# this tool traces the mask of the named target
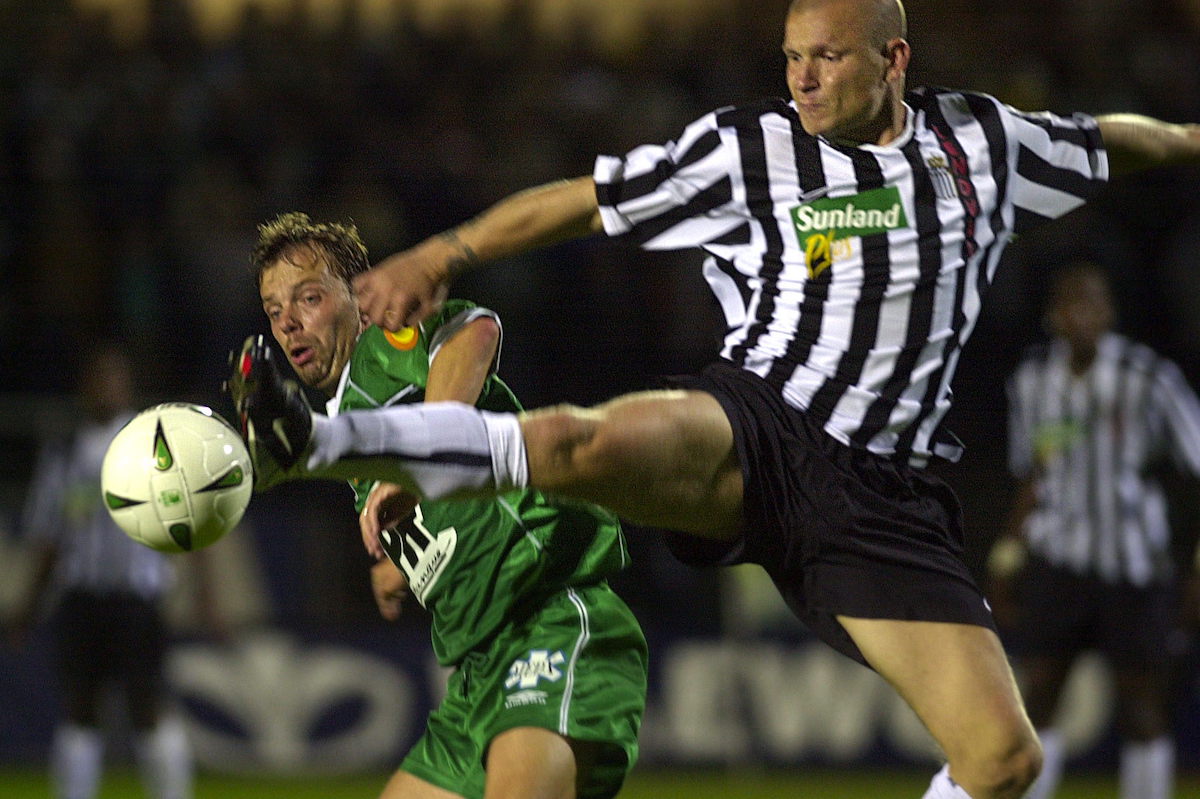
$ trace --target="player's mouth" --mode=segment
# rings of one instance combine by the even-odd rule
[[[315,356],[315,351],[310,347],[301,346],[292,348],[289,352],[289,356],[293,364],[298,367],[303,366],[311,362]]]

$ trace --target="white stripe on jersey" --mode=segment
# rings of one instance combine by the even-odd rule
[[[918,89],[907,96],[906,130],[889,146],[846,147],[804,134],[792,104],[779,100],[715,111],[690,124],[678,140],[662,146],[642,145],[622,158],[600,156],[594,171],[602,219],[609,235],[624,235],[647,249],[701,248],[708,254],[703,271],[726,316],[727,332],[720,356],[768,380],[792,406],[811,413],[838,441],[923,465],[932,454],[955,457],[959,448],[938,429],[950,405],[950,383],[961,349],[974,327],[983,296],[1010,238],[1040,220],[1059,216],[1083,202],[1097,182],[1107,179],[1107,162],[1092,118],[1020,113],[984,95]]]
[[[1035,476],[1037,505],[1026,522],[1026,535],[1030,548],[1053,563],[1111,581],[1145,585],[1171,576],[1169,516],[1164,491],[1153,475],[1155,467],[1173,458],[1178,466],[1200,477],[1200,403],[1176,366],[1146,347],[1112,333],[1099,342],[1097,358],[1088,373],[1075,379],[1070,373],[1067,345],[1060,341],[1034,348],[1009,380],[1009,466],[1017,477]]]

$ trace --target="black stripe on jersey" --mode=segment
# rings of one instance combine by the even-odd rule
[[[810,401],[810,412],[815,422],[823,427],[828,421],[841,397],[849,386],[859,383],[867,355],[874,347],[879,327],[881,303],[889,282],[891,260],[887,232],[860,237],[863,277],[859,297],[851,322],[850,340],[838,363],[834,376],[823,382]],[[884,184],[882,170],[874,156],[858,147],[846,151],[852,160],[858,192],[881,188]]]
[[[605,191],[601,198],[601,204],[613,207],[625,200],[638,198],[657,191],[661,184],[680,171],[715,152],[720,145],[720,135],[715,129],[702,135],[694,141],[685,153],[677,161],[666,158],[659,161],[651,171],[604,187]],[[619,193],[615,187],[620,187]]]
[[[1121,415],[1123,420],[1126,416],[1140,417],[1143,422],[1150,416],[1154,403],[1152,399],[1160,366],[1163,362],[1158,355],[1131,342],[1127,342],[1129,349],[1129,361],[1138,361],[1136,369],[1130,368],[1130,374],[1139,377],[1142,381],[1135,396],[1130,398],[1129,413]],[[1156,580],[1172,573],[1173,567],[1170,547],[1162,547],[1153,541],[1152,525],[1145,524],[1141,518],[1135,527],[1140,537],[1136,550],[1148,554],[1150,571]],[[1151,435],[1152,424],[1147,423],[1130,430],[1119,431],[1124,439],[1136,434],[1142,436]],[[1123,449],[1124,441],[1116,441],[1113,449],[1118,455]],[[1157,422],[1169,424],[1165,418],[1158,416]],[[1155,483],[1155,479],[1147,476],[1147,483]],[[1138,442],[1143,446],[1147,446],[1145,442]]]
[[[1063,127],[1059,126],[1043,113],[1032,113],[1014,110],[1015,115],[1044,129],[1052,142],[1066,142],[1088,150],[1094,150],[1102,148],[1102,140],[1098,126],[1090,127]]]
[[[770,192],[770,174],[767,160],[761,119],[763,114],[753,109],[735,109],[718,113],[717,125],[734,127],[738,140],[743,184],[748,209],[762,231],[766,246],[759,274],[763,285],[771,288],[760,295],[755,324],[749,326],[745,340],[730,352],[731,361],[739,365],[744,365],[747,352],[754,348],[772,319],[778,292],[778,278],[784,268],[782,258],[784,243],[774,213],[774,204]]]
[[[341,455],[342,459],[352,459],[364,461],[381,460],[398,460],[406,462],[436,464],[451,466],[463,466],[471,468],[479,468],[490,467],[492,463],[490,453],[478,453],[458,451],[447,451],[433,452],[427,455],[419,456],[409,452],[360,452],[352,449]]]
[[[1048,222],[1053,221],[1054,217],[1050,217],[1042,215],[1019,206],[1014,206],[1014,217],[1013,229],[1015,234],[1019,234],[1026,233]]]
[[[721,272],[728,277],[738,291],[743,307],[748,307],[752,294],[748,277],[735,268],[732,262],[715,256],[710,256],[712,264]],[[730,328],[725,331],[730,333]]]
[[[804,285],[803,298],[800,304],[798,325],[785,356],[774,363],[767,377],[769,384],[781,389],[788,379],[796,364],[807,361],[813,344],[818,338],[821,320],[821,311],[827,296],[831,270],[826,270],[818,280],[807,280]],[[796,115],[790,112],[787,117],[791,125],[793,149],[802,197],[826,186],[820,143],[818,139],[804,132]]]
[[[954,172],[964,218],[961,257],[966,265],[978,258],[979,279],[975,290],[982,292],[988,279],[984,262],[979,256],[976,229],[980,205],[975,194],[975,184],[958,173],[970,168],[963,161],[964,150],[937,102],[932,102],[926,109],[929,129],[933,130]],[[911,451],[917,435],[925,421],[936,409],[935,403],[953,353],[962,346],[967,322],[964,310],[968,271],[965,265],[956,276],[951,327],[953,332],[942,348],[940,366],[926,378],[926,388],[921,400],[921,410],[902,433],[897,443],[897,452]],[[987,118],[992,116],[991,132],[986,136],[992,156],[992,173],[1003,173],[1006,168],[1003,140],[995,137],[1003,135],[993,106],[980,98],[967,95],[968,107],[987,132]],[[990,221],[994,228],[1001,223],[998,210]],[[925,278],[925,251],[920,251],[922,274]],[[927,277],[936,284],[937,272]],[[933,236],[936,244],[940,247],[940,236]],[[916,189],[921,192],[924,187],[918,182]],[[932,305],[928,313],[932,323]]]
[[[873,402],[865,415],[862,423],[852,438],[854,444],[864,447],[885,428],[905,388],[930,333],[941,264],[941,223],[938,217],[935,190],[918,144],[915,138],[902,148],[913,174],[916,217],[915,224],[918,237],[918,259],[920,276],[913,294],[905,343],[892,370],[892,375],[882,388],[880,398]],[[936,394],[936,383],[931,379],[925,394],[927,408]],[[955,307],[960,308],[963,290],[961,277],[956,292]],[[914,424],[906,430],[909,449],[916,429]]]
[[[732,180],[727,176],[698,193],[686,204],[638,224],[630,231],[624,234],[628,240],[643,244],[655,238],[681,222],[696,217],[703,217],[707,212],[730,203],[732,199]]]
[[[1138,401],[1128,396],[1131,392],[1130,386],[1139,378],[1145,378],[1140,370],[1134,367],[1135,350],[1125,346],[1118,360],[1118,383],[1114,392],[1111,414],[1111,428],[1102,431],[1096,446],[1103,447],[1105,460],[1111,473],[1119,474],[1126,433],[1133,433],[1122,429],[1130,408],[1129,401]],[[1124,537],[1127,533],[1120,494],[1109,482],[1105,498],[1112,506],[1114,517],[1106,520],[1105,526],[1111,528],[1115,538],[1116,556],[1120,576],[1133,574],[1126,548],[1123,544]],[[1143,542],[1138,548],[1144,552],[1149,551],[1148,542]],[[1134,527],[1143,535],[1147,532],[1143,525],[1139,524]]]
[[[1018,149],[1016,172],[1036,184],[1055,187],[1059,191],[1068,193],[1076,198],[1088,198],[1095,192],[1099,182],[1088,178],[1071,169],[1066,169],[1052,165],[1032,150],[1021,145]]]
[[[1007,139],[1001,117],[995,102],[978,95],[966,95],[968,106],[982,130],[988,147],[992,178],[995,183],[998,196],[1008,196],[1009,171],[1007,163]],[[989,219],[993,239],[981,257],[980,268],[976,281],[976,288],[981,298],[994,275],[988,270],[994,248],[1006,246],[1008,236],[999,232],[1004,229],[1003,204],[997,204]],[[961,343],[956,336],[955,345]]]
[[[751,240],[751,229],[749,223],[744,223],[711,240],[707,243],[715,245],[742,245],[749,244]]]
[[[1101,491],[1100,462],[1106,455],[1102,443],[1106,438],[1098,428],[1100,416],[1098,392],[1094,374],[1088,382],[1087,406],[1083,421],[1084,427],[1084,442],[1080,449],[1086,463],[1086,503],[1088,516],[1091,521],[1093,546],[1091,556],[1094,567],[1103,574],[1101,551],[1107,545],[1115,546],[1110,537],[1113,526],[1104,511],[1104,498],[1100,494],[1111,493],[1111,487],[1105,486],[1105,490]]]

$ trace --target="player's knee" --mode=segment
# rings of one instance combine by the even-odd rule
[[[569,405],[561,405],[539,411],[528,418],[524,426],[527,447],[531,455],[540,454],[562,471],[578,477],[608,472],[619,468],[628,457],[628,439],[621,427],[600,410]]]
[[[604,468],[600,459],[608,454],[596,445],[602,428],[601,419],[595,412],[572,405],[560,405],[539,410],[527,416],[522,425],[532,482],[541,489],[553,490],[573,486],[590,479]]]
[[[965,772],[960,780],[975,787],[981,798],[998,799],[1017,799],[1023,795],[1036,779],[1041,770],[1043,757],[1040,742],[1031,731],[1014,731],[1011,737],[1000,746],[989,752],[979,752],[980,756],[957,770],[952,762],[952,773],[958,774]]]

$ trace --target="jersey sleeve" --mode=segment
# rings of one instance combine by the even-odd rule
[[[489,368],[488,377],[497,375],[503,342],[503,327],[499,315],[493,310],[462,300],[447,302],[440,314],[436,317],[435,324],[429,335],[428,353],[431,365],[441,348],[447,341],[472,322],[480,318],[489,318],[495,321],[500,330],[500,337],[495,355]]]
[[[1175,363],[1160,359],[1154,378],[1155,386],[1150,395],[1157,406],[1163,420],[1169,454],[1175,465],[1196,477],[1200,477],[1200,402]]]
[[[593,174],[601,216],[605,230],[610,236],[629,236],[641,247],[652,250],[682,249],[701,246],[717,239],[745,219],[734,199],[733,176],[739,171],[735,137],[725,135],[718,125],[719,111],[714,111],[690,124],[678,139],[662,145],[641,145],[622,157],[602,155],[597,158]]]
[[[1014,229],[1019,235],[1042,221],[1063,216],[1089,199],[1109,177],[1108,161],[1097,122],[1093,117],[1078,113],[1068,117],[1046,112],[1029,113],[1004,106],[1006,130],[1009,136],[1009,156],[1012,169],[1011,196],[1015,211]]]

